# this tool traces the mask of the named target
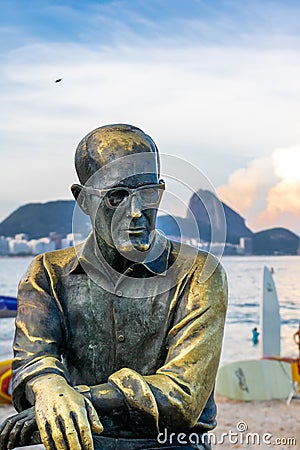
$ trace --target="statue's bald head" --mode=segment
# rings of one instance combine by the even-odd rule
[[[158,150],[153,140],[140,129],[131,125],[123,124],[114,124],[100,127],[87,134],[81,141],[76,149],[75,158],[75,165],[79,180],[84,185],[89,179],[93,175],[102,167],[122,157],[138,153],[142,153],[151,152],[156,154],[157,166],[157,171],[159,171],[159,161]]]

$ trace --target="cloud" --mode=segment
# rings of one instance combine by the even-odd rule
[[[249,163],[248,167],[237,170],[230,176],[226,185],[220,186],[217,190],[222,200],[241,213],[245,216],[250,227],[256,230],[281,226],[289,228],[300,235],[300,174],[299,170],[300,164],[300,145],[291,147],[275,149],[271,154],[269,158],[261,158],[253,160]]]
[[[218,194],[231,207],[243,215],[249,214],[250,210],[254,214],[266,205],[266,195],[272,184],[274,184],[277,179],[273,167],[272,158],[267,157],[252,160],[246,168],[241,168],[233,172],[228,179],[228,183],[218,187]]]
[[[300,174],[299,170],[300,164],[300,145],[293,147],[278,149],[273,152],[273,157],[275,172],[280,178],[280,181],[270,188],[267,195],[267,207],[258,216],[253,219],[254,226],[259,227],[263,226],[267,227],[278,226],[282,226],[289,227],[300,235]]]

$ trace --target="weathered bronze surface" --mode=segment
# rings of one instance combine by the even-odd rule
[[[19,414],[5,422],[0,429],[0,450],[30,443],[34,431],[38,428],[42,442],[49,450],[104,449],[180,448],[167,443],[161,446],[156,440],[161,430],[202,434],[215,426],[216,409],[213,397],[213,389],[220,356],[227,299],[226,277],[221,266],[216,264],[212,256],[168,240],[154,229],[159,199],[159,162],[157,149],[153,141],[139,129],[128,125],[113,125],[99,128],[85,137],[78,146],[75,159],[77,171],[81,185],[72,185],[72,191],[79,205],[91,218],[93,230],[87,241],[76,247],[48,253],[35,258],[19,287],[13,366],[13,402]],[[212,268],[212,275],[203,283],[203,271]],[[183,448],[210,448],[186,444]]]

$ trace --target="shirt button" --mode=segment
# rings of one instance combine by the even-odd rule
[[[124,335],[120,334],[118,337],[118,341],[120,342],[124,342],[125,338]]]
[[[120,290],[116,292],[117,297],[121,297],[122,295],[122,290],[121,292]]]

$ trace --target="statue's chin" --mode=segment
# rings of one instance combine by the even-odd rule
[[[150,243],[145,243],[143,244],[139,244],[135,245],[134,243],[133,247],[137,250],[143,252],[145,252],[149,250],[150,248]]]
[[[119,244],[117,248],[118,251],[125,256],[128,256],[129,259],[138,260],[139,260],[137,252],[147,252],[150,248],[151,245],[149,241],[141,241],[131,240],[133,241],[128,241],[120,243]]]

